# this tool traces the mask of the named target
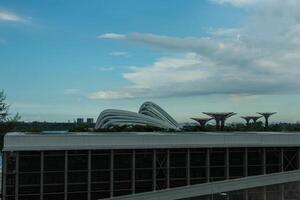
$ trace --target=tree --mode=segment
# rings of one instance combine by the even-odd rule
[[[3,90],[0,93],[0,134],[2,134],[10,131],[14,128],[16,123],[20,118],[19,114],[17,114],[13,117],[9,117],[9,105],[5,102],[6,98],[6,96]]]

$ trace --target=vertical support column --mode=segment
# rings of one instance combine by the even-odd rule
[[[135,164],[136,151],[134,148],[132,151],[132,194],[136,193],[135,192],[135,171],[136,173]]]
[[[152,190],[155,191],[156,189],[156,149],[153,149],[153,154],[152,169],[152,178],[153,182],[152,187],[153,185]]]
[[[263,156],[262,154],[263,158],[263,174],[266,174],[266,149],[264,146],[262,152]]]
[[[15,177],[16,175],[15,188],[15,200],[18,200],[19,198],[19,152],[16,152],[16,172]]]
[[[267,193],[266,186],[264,186],[263,189],[263,200],[267,200]]]
[[[206,150],[206,182],[210,182],[210,150],[208,147]]]
[[[249,198],[248,189],[246,189],[244,193],[245,197],[245,200],[248,200]]]
[[[230,168],[229,163],[229,148],[226,148],[226,152],[224,153],[226,153],[225,158],[225,166],[226,172],[225,170],[226,175],[225,173],[226,177],[227,181],[229,178],[229,166]]]
[[[91,159],[91,150],[88,150],[88,200],[91,200],[91,173],[92,169],[91,164],[92,166]]]
[[[111,150],[110,155],[110,197],[113,197],[114,183],[114,150]]]
[[[41,164],[40,173],[41,173],[40,180],[40,199],[43,200],[43,198],[44,194],[43,196],[44,191],[43,193],[44,181],[44,153],[42,150],[41,155],[41,161],[39,162],[41,162],[40,166]]]
[[[7,199],[6,198],[6,186],[7,170],[7,152],[2,152],[2,163],[3,167],[2,171],[3,169],[2,174],[2,194],[3,200]]]
[[[284,184],[280,184],[280,200],[284,200],[285,199],[284,196]]]
[[[282,146],[280,149],[280,164],[281,164],[280,168],[281,166],[280,170],[282,173],[285,169],[284,168],[284,149]]]
[[[170,149],[167,149],[167,188],[170,188]]]
[[[69,151],[65,150],[65,164],[64,177],[65,181],[64,182],[64,199],[67,200],[68,198],[68,152]]]
[[[187,158],[186,163],[187,161],[186,165],[187,175],[187,185],[190,185],[190,150],[188,147],[187,152]]]
[[[248,175],[248,149],[246,146],[244,156],[244,176],[247,177]]]

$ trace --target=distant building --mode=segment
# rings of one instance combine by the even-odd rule
[[[152,102],[144,102],[140,107],[138,113],[124,110],[108,109],[101,112],[96,122],[95,129],[106,129],[117,126],[130,125],[128,126],[135,125],[150,126],[168,130],[169,129],[176,130],[180,130],[180,126],[169,114],[156,104]]]
[[[84,119],[82,118],[77,118],[77,123],[79,124],[84,123]]]
[[[92,118],[87,118],[87,121],[85,121],[89,124],[93,124],[94,123],[94,119]]]

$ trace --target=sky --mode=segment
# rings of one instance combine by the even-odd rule
[[[300,1],[296,0],[203,0],[143,0],[92,0],[88,1],[50,0],[41,1],[35,0],[20,1],[14,0],[0,0],[0,89],[4,90],[7,96],[7,101],[11,106],[10,113],[19,113],[24,121],[52,121],[63,122],[80,117],[97,117],[102,110],[112,108],[136,111],[144,101],[153,101],[162,107],[179,122],[191,122],[190,117],[202,117],[202,112],[233,111],[238,113],[231,121],[240,121],[240,115],[253,115],[257,112],[279,112],[270,119],[275,122],[297,122],[300,118],[300,65]]]

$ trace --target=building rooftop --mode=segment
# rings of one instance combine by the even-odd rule
[[[270,132],[179,132],[142,132],[118,133],[114,132],[98,133],[69,133],[53,132],[51,133],[10,133],[4,136],[4,151],[20,151],[43,150],[63,150],[86,149],[139,149],[162,148],[190,148],[213,147],[251,147],[300,146],[300,132],[296,133]]]

